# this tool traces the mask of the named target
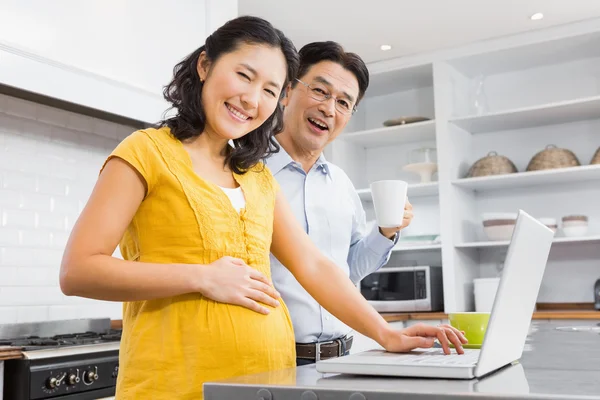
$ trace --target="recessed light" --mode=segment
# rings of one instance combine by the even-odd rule
[[[391,45],[381,45],[381,47],[380,47],[382,51],[387,51],[391,49],[392,48]]]
[[[544,15],[541,13],[537,13],[533,14],[530,18],[532,20],[539,20],[543,19]]]

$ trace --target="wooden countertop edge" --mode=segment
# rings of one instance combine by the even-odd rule
[[[600,311],[564,311],[535,311],[532,317],[533,320],[557,319],[576,320],[600,320]],[[432,313],[381,313],[381,314],[387,322],[393,322],[413,320],[442,320],[448,318],[448,314],[431,312]]]
[[[14,359],[19,359],[23,357],[22,352],[22,348],[20,347],[2,346],[0,346],[0,362],[7,360]]]
[[[111,320],[111,329],[122,329],[122,320]]]

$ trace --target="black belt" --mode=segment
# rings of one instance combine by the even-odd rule
[[[342,356],[350,349],[352,345],[353,337],[344,337],[332,341],[312,343],[296,343],[296,354],[297,358],[319,361],[320,360]]]

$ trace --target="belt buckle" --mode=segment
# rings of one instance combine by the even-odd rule
[[[331,340],[333,341],[321,342],[316,342],[315,345],[315,362],[320,361],[321,359],[321,354],[320,356],[321,349],[320,349],[322,345],[325,345],[330,344],[335,342],[335,340]]]

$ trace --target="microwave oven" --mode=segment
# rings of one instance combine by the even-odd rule
[[[410,267],[384,267],[367,276],[360,282],[359,287],[361,293],[378,312],[410,312],[443,311],[443,293],[442,268],[438,266],[414,266]]]

